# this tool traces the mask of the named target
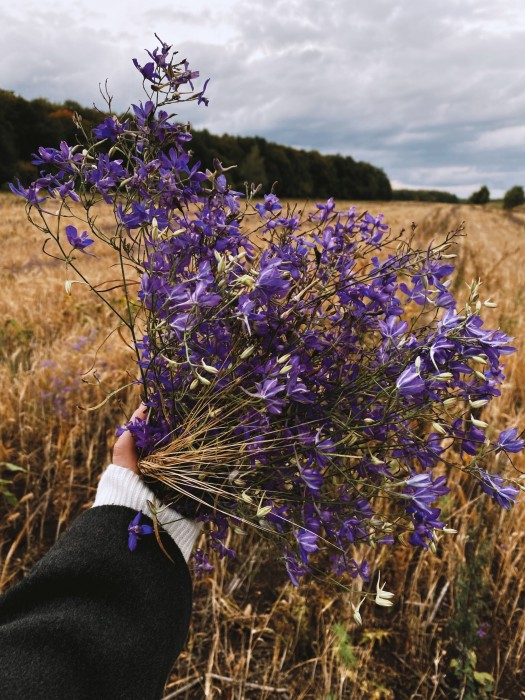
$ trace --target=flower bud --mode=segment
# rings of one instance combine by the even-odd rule
[[[443,426],[436,422],[432,422],[432,428],[438,433],[442,435],[447,435],[447,432]]]
[[[449,372],[442,372],[438,374],[433,376],[432,378],[438,381],[443,381],[448,380],[453,378],[453,374]]]
[[[198,379],[193,379],[193,381],[191,382],[189,387],[191,391],[195,390],[197,387],[199,383]]]
[[[480,408],[488,404],[489,403],[488,399],[484,399],[476,400],[473,401],[469,399],[469,405],[473,408]]]
[[[390,592],[384,590],[384,584],[381,588],[380,583],[380,572],[376,586],[376,592],[375,603],[380,606],[386,607],[390,607],[394,604],[391,599],[394,597],[394,593]]]
[[[213,374],[218,374],[220,370],[213,366],[207,364],[204,360],[205,359],[201,359],[201,363],[204,369],[209,372]]]
[[[485,422],[474,418],[470,416],[470,420],[474,426],[480,428],[484,429],[488,427],[488,423]]]
[[[255,349],[255,345],[252,345],[245,349],[240,355],[240,359],[243,360],[247,358],[252,354]]]
[[[237,278],[236,282],[237,284],[245,286],[251,289],[253,289],[254,288],[256,283],[254,279],[250,275],[246,274],[244,274]]]
[[[283,364],[291,357],[291,353],[288,353],[280,357],[276,359],[277,364]]]
[[[195,372],[197,378],[202,384],[207,386],[211,384],[210,380],[204,377],[197,372]]]
[[[443,401],[443,405],[448,407],[457,403],[457,398],[454,396],[448,398]]]
[[[352,602],[353,616],[353,618],[356,623],[360,625],[362,624],[362,618],[360,612],[360,608],[362,604],[365,600],[367,598],[362,598],[356,607]]]

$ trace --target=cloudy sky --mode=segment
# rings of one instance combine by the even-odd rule
[[[130,59],[144,56],[143,49],[155,47],[154,32],[176,47],[204,77],[210,77],[208,108],[190,109],[181,105],[180,117],[215,133],[256,134],[281,143],[325,153],[343,153],[383,168],[395,187],[440,188],[464,196],[485,183],[496,197],[515,184],[525,185],[525,6],[522,0],[292,0],[147,0],[40,1],[18,0],[0,6],[0,86],[28,98],[42,96],[57,101],[71,98],[85,105],[102,104],[97,86],[107,78],[117,109],[141,99],[141,80]]]

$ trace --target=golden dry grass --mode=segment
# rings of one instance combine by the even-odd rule
[[[349,594],[328,592],[312,582],[297,590],[291,586],[273,552],[252,534],[234,543],[240,554],[235,562],[217,562],[212,576],[196,581],[192,633],[167,687],[165,698],[304,699],[484,698],[474,672],[492,673],[496,688],[485,696],[506,699],[525,697],[525,544],[525,508],[522,501],[508,514],[459,482],[455,494],[443,503],[449,522],[459,533],[441,540],[435,555],[400,547],[393,551],[377,550],[370,564],[381,569],[390,589],[397,593],[393,609],[366,608],[362,628],[353,623]],[[11,491],[20,500],[10,503],[0,495],[0,582],[4,588],[20,578],[92,499],[99,474],[109,459],[115,425],[135,400],[127,394],[118,395],[96,412],[85,411],[128,380],[134,371],[132,355],[115,332],[102,344],[114,326],[106,309],[77,284],[68,298],[63,287],[67,276],[61,264],[41,255],[42,235],[26,222],[22,203],[9,195],[0,195],[0,278],[4,297],[0,306],[0,389],[1,393],[0,478],[12,479]],[[459,293],[472,278],[484,279],[482,298],[493,297],[500,306],[485,313],[488,323],[514,335],[519,352],[507,360],[505,392],[487,414],[495,429],[524,424],[525,358],[525,271],[520,262],[525,244],[525,213],[503,213],[499,208],[415,203],[376,203],[368,206],[373,213],[383,212],[394,232],[417,222],[416,236],[423,242],[439,237],[465,220],[467,237],[460,249],[455,284]],[[477,653],[477,666],[453,676],[450,661],[464,661],[472,649]],[[89,260],[102,277],[108,277],[109,258]],[[24,467],[25,472],[7,472],[6,461]],[[523,470],[523,457],[516,458],[515,467]],[[481,623],[488,636],[475,635]]]

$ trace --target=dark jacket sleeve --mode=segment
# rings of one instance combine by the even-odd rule
[[[187,636],[191,609],[191,581],[187,565],[178,547],[166,533],[161,534],[162,541],[173,562],[163,552],[154,534],[141,537],[134,553],[128,550],[128,526],[136,512],[123,506],[100,506],[84,512],[22,582],[0,597],[0,698],[12,700],[117,700],[159,700],[170,670]],[[143,524],[152,522],[144,516]]]

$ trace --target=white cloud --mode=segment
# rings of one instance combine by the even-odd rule
[[[476,148],[486,150],[508,150],[521,149],[522,154],[525,153],[525,124],[521,125],[505,127],[492,130],[481,134],[477,139],[475,144]]]
[[[458,193],[478,181],[494,189],[525,182],[523,159],[517,151],[524,146],[525,100],[520,59],[525,41],[525,11],[520,0],[507,0],[496,8],[489,0],[402,0],[370,0],[366,3],[351,3],[346,0],[200,0],[194,0],[191,6],[178,0],[150,0],[147,6],[127,0],[93,0],[82,5],[56,0],[51,9],[29,0],[23,0],[0,11],[0,72],[4,77],[3,86],[29,97],[42,96],[57,100],[70,98],[88,104],[98,100],[98,83],[107,77],[119,109],[140,98],[138,81],[129,60],[153,44],[154,31],[177,46],[204,77],[210,76],[210,108],[181,110],[181,117],[217,133],[258,134],[274,140],[324,152],[339,151],[381,166],[395,180],[427,186],[449,186]]]

